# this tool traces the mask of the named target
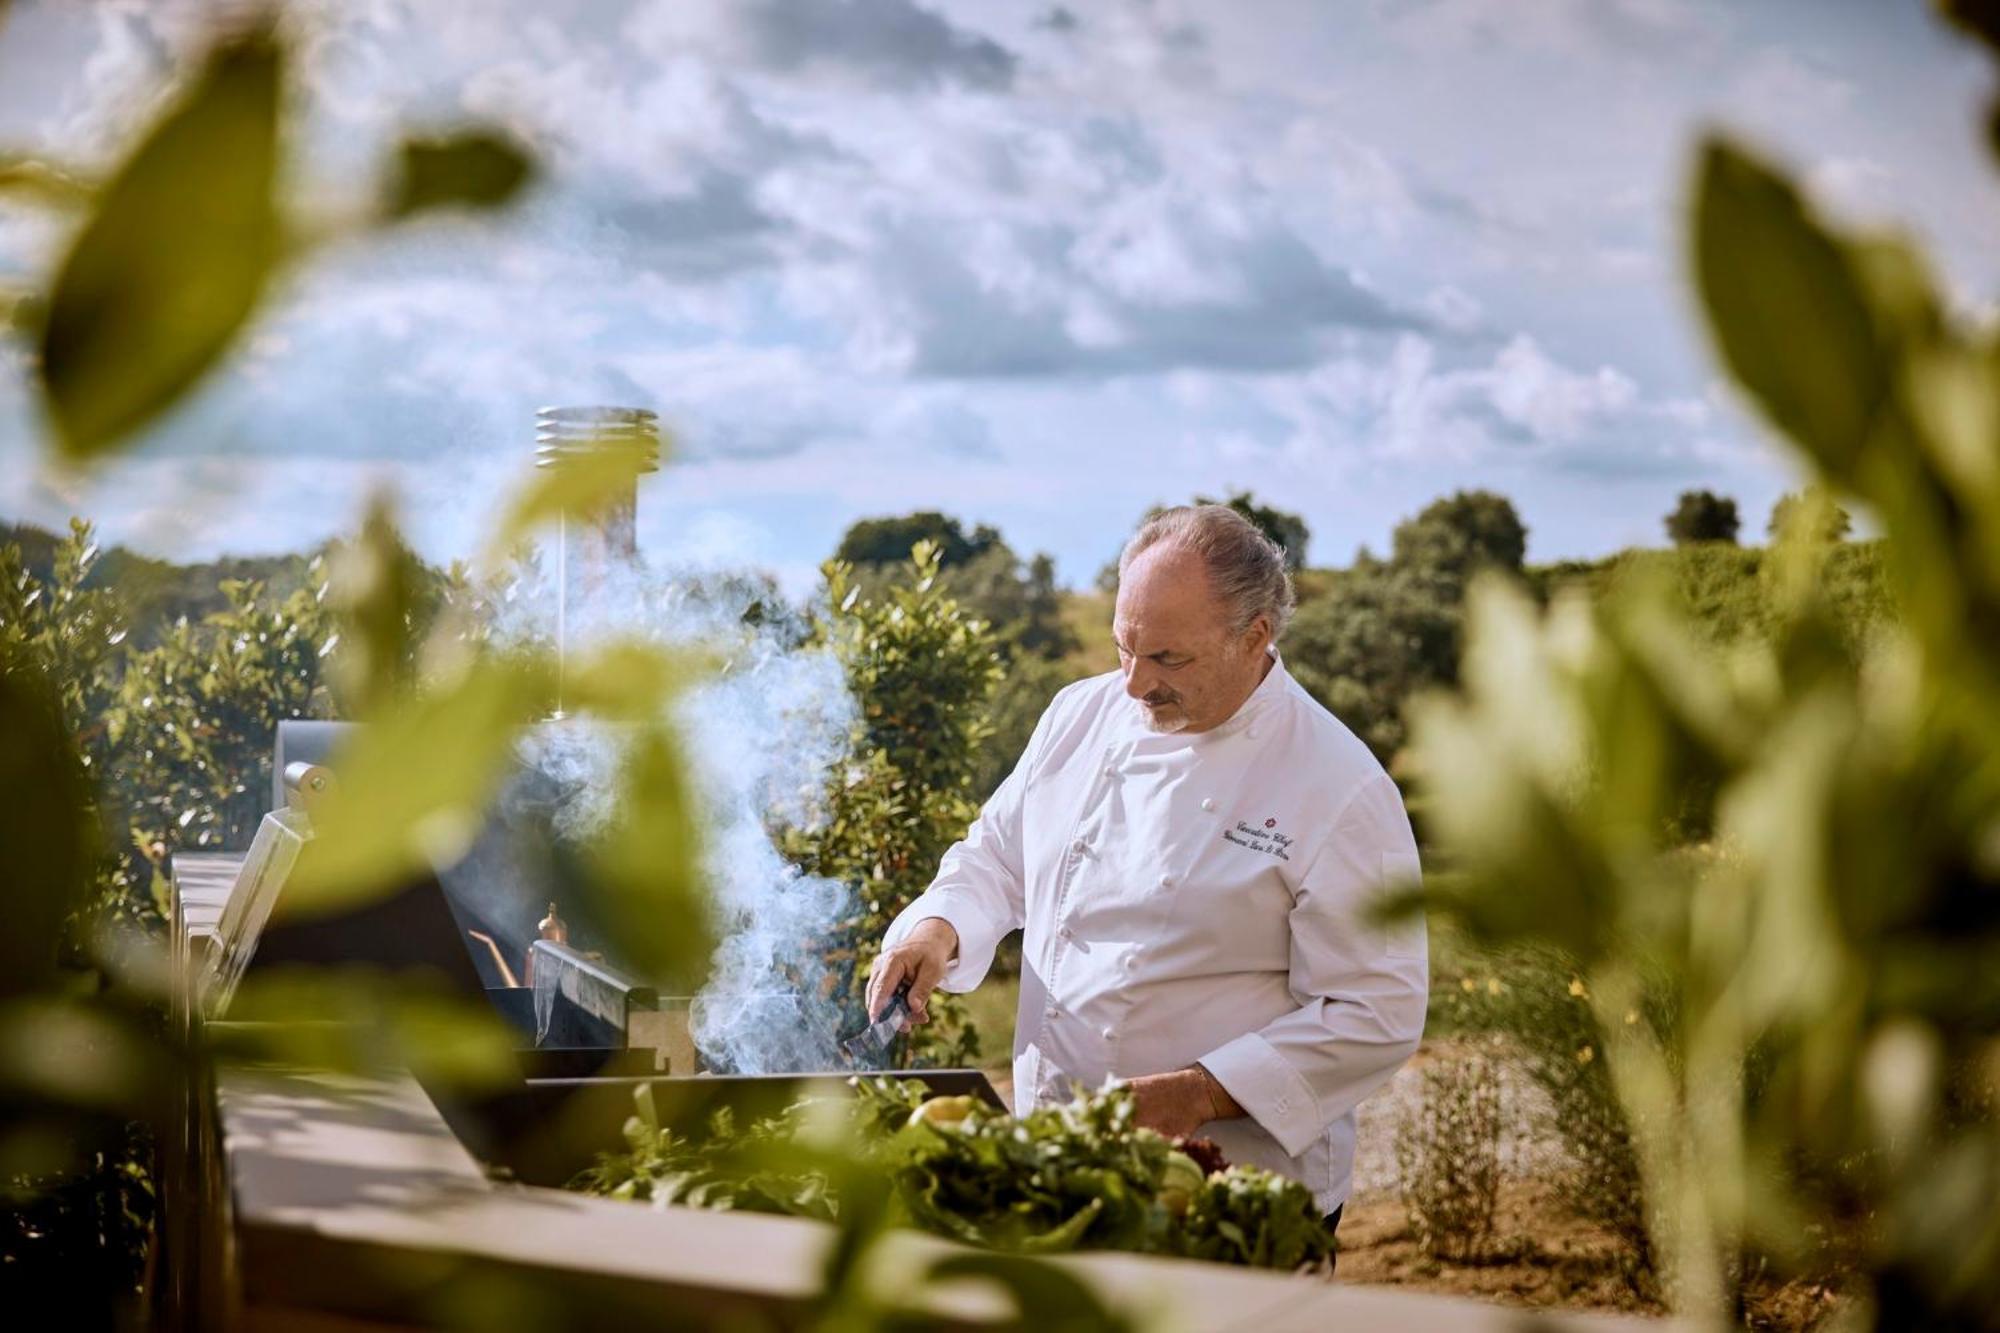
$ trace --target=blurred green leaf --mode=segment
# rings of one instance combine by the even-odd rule
[[[59,449],[72,460],[90,459],[114,448],[180,399],[226,352],[261,299],[281,253],[282,233],[273,190],[279,163],[279,108],[283,66],[282,51],[270,34],[260,32],[219,45],[195,80],[109,181],[57,273],[40,342],[39,370]]]
[[[519,1076],[515,1035],[488,1004],[426,989],[406,980],[361,968],[291,967],[268,970],[245,978],[231,1002],[229,1023],[211,1025],[210,1035],[217,1054],[224,1059],[268,1060],[344,1072],[407,1068],[426,1081],[470,1088],[497,1086]]]
[[[517,142],[494,131],[481,129],[441,138],[411,138],[401,144],[397,174],[387,206],[387,217],[400,220],[425,211],[444,208],[490,209],[506,204],[528,183],[533,174],[533,161]]]
[[[605,918],[607,937],[617,939],[619,952],[640,974],[664,983],[673,980],[692,985],[704,976],[714,937],[707,892],[700,876],[701,842],[685,765],[670,732],[656,724],[633,733],[622,761],[617,814],[588,848],[587,867],[597,909]]]
[[[0,1005],[0,1104],[20,1101],[53,1103],[77,1110],[104,1113],[133,1113],[143,1108],[151,1093],[164,1086],[166,1068],[160,1043],[108,1012],[57,997],[22,998]]]
[[[571,659],[565,664],[562,703],[567,712],[586,712],[611,721],[643,722],[656,718],[691,669],[660,649],[634,640],[608,644],[579,659]]]
[[[1705,143],[1697,173],[1694,214],[1695,273],[1702,302],[1725,363],[1778,428],[1809,451],[1835,478],[1847,479],[1890,394],[1892,377],[1867,296],[1848,257],[1814,218],[1798,191],[1784,178],[1729,141],[1717,138]]]
[[[65,919],[81,895],[92,862],[89,797],[73,746],[55,698],[17,662],[0,659],[0,901],[7,918],[0,932],[0,996],[41,990],[52,983]]]
[[[372,499],[359,536],[337,548],[330,563],[328,603],[340,620],[339,636],[333,647],[332,676],[343,711],[355,717],[370,717],[410,690],[414,682],[416,623],[420,589],[426,573],[397,530],[388,497],[379,494]]]
[[[93,188],[80,177],[39,157],[17,154],[0,155],[0,194],[51,207],[71,207],[83,204],[91,198]]]
[[[544,526],[557,522],[565,515],[585,519],[631,488],[637,472],[637,457],[630,449],[579,447],[558,466],[537,469],[531,482],[516,494],[487,542],[483,561],[490,569],[502,566],[512,551]]]
[[[501,658],[478,661],[455,683],[394,705],[358,729],[328,760],[340,781],[314,814],[314,839],[287,889],[283,911],[305,915],[344,909],[400,888],[413,874],[457,861],[476,834],[486,805],[503,778],[520,728],[546,708],[550,682],[541,664]]]

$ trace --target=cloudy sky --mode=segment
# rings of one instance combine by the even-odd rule
[[[562,401],[652,405],[675,427],[677,461],[641,491],[641,539],[652,554],[767,565],[800,588],[854,518],[930,506],[999,526],[1020,550],[1051,550],[1065,578],[1086,583],[1146,505],[1239,487],[1308,517],[1315,563],[1342,563],[1438,493],[1484,485],[1515,497],[1540,560],[1653,542],[1678,490],[1704,484],[1738,496],[1752,531],[1792,474],[1718,381],[1684,291],[1682,219],[1690,145],[1704,124],[1729,124],[1787,161],[1843,216],[1907,222],[1930,242],[1958,301],[1983,311],[2000,275],[2000,198],[1977,131],[1990,70],[1916,0],[785,0],[533,0],[513,5],[326,0],[303,7],[302,190],[325,203],[369,177],[398,127],[501,121],[537,149],[545,184],[504,221],[451,221],[323,256],[295,276],[228,370],[130,457],[90,477],[47,472],[18,352],[0,358],[0,517],[49,523],[81,511],[113,538],[177,558],[301,548],[351,524],[370,488],[393,483],[412,533],[432,556],[461,555],[531,458],[533,407]],[[184,62],[207,4],[18,2],[0,35],[0,142],[102,169]],[[35,275],[60,251],[61,230],[0,203],[0,278]]]

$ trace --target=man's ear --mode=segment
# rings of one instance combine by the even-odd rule
[[[1252,653],[1268,649],[1275,642],[1270,616],[1259,614],[1246,630],[1243,645],[1246,652]]]

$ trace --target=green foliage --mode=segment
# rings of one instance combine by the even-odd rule
[[[72,896],[85,881],[94,851],[90,835],[91,801],[88,784],[59,702],[45,686],[46,678],[10,657],[0,657],[0,777],[10,798],[0,804],[0,843],[9,853],[0,859],[0,901],[9,905],[8,928],[0,933],[0,997],[32,996],[53,989],[58,977],[59,951],[68,915],[78,904]]]
[[[1339,573],[1319,595],[1299,606],[1281,644],[1288,669],[1301,684],[1385,760],[1395,755],[1405,742],[1404,705],[1417,691],[1455,679],[1460,631],[1456,584],[1424,570],[1369,562]]]
[[[220,44],[183,98],[154,127],[99,194],[98,205],[59,269],[43,328],[38,365],[61,450],[73,460],[97,456],[171,406],[223,356],[255,309],[279,259],[283,236],[275,197],[283,59],[282,49],[261,30]]]
[[[452,137],[407,139],[400,147],[396,177],[385,212],[387,219],[400,220],[430,210],[457,208],[487,209],[507,205],[532,178],[534,163],[513,140],[492,130],[474,129]]]
[[[834,879],[855,889],[859,908],[833,944],[833,957],[853,960],[846,1000],[859,1026],[859,993],[875,948],[892,918],[927,887],[944,852],[963,835],[979,811],[975,779],[982,747],[991,734],[986,707],[1002,672],[991,635],[939,587],[940,552],[926,543],[917,544],[904,581],[877,598],[864,598],[847,567],[836,562],[826,567],[830,611],[818,631],[837,653],[858,708],[848,763],[831,774],[813,821],[785,833],[783,850],[805,873]],[[950,997],[938,997],[931,1026],[919,1029],[904,1046],[910,1059],[963,1064],[977,1058],[977,1038]]]
[[[977,800],[990,795],[1013,767],[1054,693],[1078,677],[1065,660],[1079,648],[1077,637],[1064,617],[1063,595],[1056,585],[1053,560],[1041,553],[1024,565],[1008,544],[994,533],[990,544],[956,567],[941,561],[936,587],[988,626],[1002,670],[988,711],[992,734],[981,744],[973,786]],[[857,566],[851,575],[865,596],[882,597],[905,572],[896,565]]]
[[[1592,582],[1598,597],[1613,601],[1665,593],[1702,639],[1719,646],[1772,641],[1787,621],[1787,596],[1783,584],[1784,560],[1774,551],[1713,542],[1669,550],[1637,550],[1624,553],[1599,567]],[[1875,634],[1893,619],[1896,612],[1882,543],[1858,543],[1826,548],[1818,577],[1826,615],[1844,649],[1858,660]]]
[[[1405,705],[1423,689],[1452,683],[1457,677],[1465,580],[1482,569],[1519,572],[1527,533],[1509,501],[1491,492],[1469,491],[1442,498],[1396,527],[1392,559],[1384,563],[1363,556],[1350,570],[1335,573],[1296,613],[1283,642],[1288,668],[1303,686],[1387,761],[1399,752],[1406,740]]]
[[[1735,500],[1704,489],[1681,492],[1674,510],[1665,517],[1664,524],[1668,536],[1677,547],[1705,543],[1735,544],[1740,527],[1740,518]]]
[[[988,625],[1004,658],[1012,659],[1025,655],[1057,660],[1076,648],[1075,636],[1063,620],[1061,594],[1056,584],[1053,559],[1042,553],[1024,562],[996,530],[981,524],[968,539],[957,521],[930,510],[904,516],[860,521],[848,529],[834,559],[850,564],[849,579],[868,598],[881,598],[900,578],[917,542],[929,542],[940,553],[937,586]]]
[[[1400,523],[1393,534],[1391,564],[1462,583],[1483,568],[1518,573],[1525,553],[1527,531],[1509,499],[1491,491],[1460,491],[1432,502],[1415,516]]]
[[[0,1190],[0,1294],[17,1308],[38,1295],[64,1294],[68,1327],[91,1327],[95,1322],[88,1313],[114,1305],[136,1304],[145,1255],[159,1200],[149,1167],[154,1145],[137,1122],[116,1122],[85,1138],[75,1160],[62,1171],[11,1177]]]
[[[381,705],[369,725],[358,729],[328,759],[337,781],[313,811],[314,843],[286,886],[286,913],[302,917],[343,910],[395,890],[431,864],[451,865],[463,856],[479,830],[482,814],[500,785],[519,730],[545,713],[553,694],[553,677],[543,662],[498,660],[474,662],[462,675]]]
[[[1024,752],[1035,727],[1058,691],[1079,678],[1075,669],[1066,662],[1023,653],[1007,661],[992,699],[989,715],[991,734],[978,750],[973,787],[982,801],[1000,786]]]
[[[165,1106],[172,1060],[144,1014],[102,989],[102,977],[77,966],[76,916],[84,905],[98,853],[95,798],[61,702],[38,662],[11,647],[0,659],[0,848],[0,902],[7,904],[8,927],[0,933],[0,1203],[0,1289],[16,1300],[20,1275],[33,1273],[35,1282],[90,1277],[86,1308],[121,1302],[134,1291],[149,1206],[145,1135],[127,1124]]]
[[[1191,1196],[1186,1213],[1179,1220],[1171,1254],[1208,1261],[1289,1271],[1320,1265],[1333,1253],[1334,1244],[1310,1192],[1294,1180],[1255,1168],[1236,1165],[1209,1176]]]
[[[1556,1198],[1572,1213],[1603,1228],[1621,1244],[1619,1267],[1635,1295],[1657,1297],[1657,1278],[1639,1160],[1625,1109],[1614,1086],[1586,988],[1570,958],[1547,948],[1524,947],[1486,953],[1461,951],[1434,964],[1429,1028],[1502,1040],[1498,1050],[1547,1096],[1568,1165],[1551,1180]],[[1629,1011],[1620,1019],[1627,1028],[1642,1021],[1663,1032],[1672,1024],[1664,990],[1656,985],[1648,990],[1643,1008]],[[1429,1181],[1422,1190],[1447,1196],[1459,1186],[1455,1178]]]
[[[0,670],[23,672],[47,683],[56,692],[62,711],[81,737],[84,764],[102,774],[112,746],[106,719],[116,692],[115,660],[128,634],[118,599],[91,579],[100,554],[89,525],[73,519],[67,536],[53,545],[46,579],[30,573],[20,550],[11,544],[0,545]]]
[[[1991,332],[1954,324],[1916,257],[1901,241],[1840,234],[1815,217],[1791,182],[1731,143],[1712,141],[1703,153],[1694,208],[1696,276],[1726,366],[1829,489],[1867,504],[1881,523],[1898,611],[1855,660],[1825,602],[1826,545],[1802,541],[1775,556],[1779,616],[1766,640],[1715,653],[1660,588],[1597,604],[1562,597],[1545,619],[1519,591],[1487,585],[1472,598],[1462,698],[1431,703],[1416,724],[1432,834],[1467,877],[1435,894],[1485,942],[1542,941],[1574,957],[1618,1095],[1628,1111],[1668,1289],[1684,1312],[1720,1324],[1739,1310],[1746,1252],[1785,1271],[1809,1269],[1815,1232],[1854,1236],[1854,1326],[1993,1328],[2000,1300],[2000,1126],[1992,1111],[2000,1049],[2000,867],[1992,851],[2000,810],[2000,480],[1991,446],[2000,412],[2000,346]],[[1691,806],[1714,829],[1714,850],[1695,856],[1678,845]],[[1660,986],[1673,1023],[1626,1023]]]
[[[147,917],[159,911],[159,868],[174,849],[245,847],[270,790],[270,735],[281,718],[324,715],[327,699],[319,684],[319,663],[334,636],[333,619],[315,594],[302,588],[279,600],[254,583],[224,581],[221,608],[194,624],[182,619],[141,649],[127,629],[123,589],[101,586],[97,548],[88,525],[73,519],[70,533],[50,554],[47,580],[25,573],[18,549],[0,544],[0,656],[57,685],[62,709],[94,781],[93,794],[106,840],[97,853],[95,906],[114,915]]]
[[[197,623],[230,605],[221,588],[228,583],[257,583],[279,600],[302,588],[315,589],[325,581],[319,554],[291,554],[260,557],[223,557],[212,561],[178,564],[146,556],[116,545],[101,550],[92,561],[84,583],[115,596],[120,620],[129,631],[128,642],[135,647],[150,646],[181,620]],[[20,568],[42,585],[55,581],[55,551],[67,537],[26,524],[0,523],[0,548],[14,547]]]
[[[898,565],[909,559],[911,551],[918,543],[929,543],[935,551],[940,569],[964,566],[1002,543],[998,531],[982,523],[968,536],[959,520],[936,511],[920,511],[905,515],[859,520],[849,527],[836,550],[834,560],[849,565]]]
[[[1825,543],[1846,541],[1852,530],[1852,519],[1849,512],[1823,493],[1815,491],[1795,491],[1784,495],[1774,504],[1767,523],[1767,534],[1774,543],[1789,539]]]
[[[851,1196],[824,1154],[798,1151],[799,1146],[833,1146],[890,1187],[889,1219],[985,1249],[1025,1254],[1101,1250],[1178,1255],[1254,1267],[1293,1269],[1326,1259],[1332,1244],[1308,1190],[1292,1179],[1239,1166],[1207,1177],[1163,1138],[1135,1123],[1130,1092],[1114,1089],[1013,1118],[969,1097],[925,1099],[921,1087],[907,1080],[853,1080],[856,1097],[802,1102],[781,1115],[740,1127],[727,1109],[715,1114],[696,1138],[662,1125],[646,1095],[626,1127],[627,1151],[603,1156],[573,1187],[627,1199],[845,1220]]]
[[[179,622],[152,647],[134,653],[122,664],[116,703],[105,715],[108,738],[116,746],[111,788],[114,808],[131,831],[132,847],[157,869],[173,850],[247,847],[271,792],[272,736],[280,719],[325,716],[328,704],[318,668],[336,629],[321,599],[303,589],[277,600],[256,584],[226,583],[226,607],[196,624]]]

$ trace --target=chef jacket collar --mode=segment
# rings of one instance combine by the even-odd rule
[[[1237,734],[1251,727],[1258,717],[1268,711],[1276,700],[1284,693],[1287,674],[1280,655],[1274,646],[1266,650],[1271,659],[1271,666],[1253,692],[1230,718],[1205,733],[1199,733],[1198,737],[1224,737]]]

